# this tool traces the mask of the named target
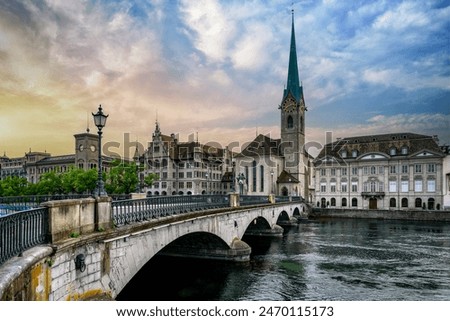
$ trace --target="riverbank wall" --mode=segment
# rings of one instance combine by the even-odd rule
[[[410,210],[378,210],[356,209],[345,209],[323,208],[312,208],[311,212],[309,213],[308,218],[314,219],[315,218],[346,218],[369,219],[403,220],[420,221],[450,222],[450,211],[438,211],[416,210],[418,211]]]

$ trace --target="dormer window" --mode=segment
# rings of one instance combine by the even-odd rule
[[[408,153],[408,147],[407,146],[403,146],[401,149],[401,154],[403,155],[407,155]]]
[[[342,151],[341,152],[341,157],[343,158],[347,158],[347,152],[348,151],[344,150]]]
[[[355,158],[358,156],[358,151],[357,150],[353,150],[352,153],[352,157]]]
[[[397,152],[395,147],[391,147],[390,150],[389,154],[391,155],[389,156],[394,156],[398,153]]]

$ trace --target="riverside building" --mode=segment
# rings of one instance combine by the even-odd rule
[[[320,207],[339,208],[376,209],[417,209],[438,210],[443,208],[443,190],[444,182],[443,165],[444,153],[438,144],[437,137],[411,133],[393,133],[377,135],[346,137],[325,145],[314,161],[315,171],[315,205]]]

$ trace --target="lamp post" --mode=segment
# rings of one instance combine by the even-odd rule
[[[98,129],[99,145],[98,152],[98,177],[96,189],[94,194],[97,196],[106,196],[107,194],[104,187],[104,184],[102,176],[102,146],[101,142],[102,134],[102,130],[106,123],[107,117],[110,115],[106,115],[103,113],[101,105],[99,105],[98,111],[96,114],[92,113],[94,119],[94,123],[95,125]]]
[[[272,168],[270,172],[271,176],[271,194],[274,194],[274,180],[273,182],[274,172]]]

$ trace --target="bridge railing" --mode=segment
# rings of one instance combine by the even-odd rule
[[[121,200],[112,201],[112,215],[114,225],[118,226],[131,223],[184,213],[209,209],[214,208],[224,208],[229,206],[229,200],[227,195],[187,195],[183,196],[165,196],[157,197],[153,196],[148,198],[141,199]]]
[[[40,244],[44,244],[48,242],[48,231],[49,227],[48,220],[48,208],[44,207],[32,209],[18,212],[0,217],[0,265],[14,256],[18,255],[27,249]]]

